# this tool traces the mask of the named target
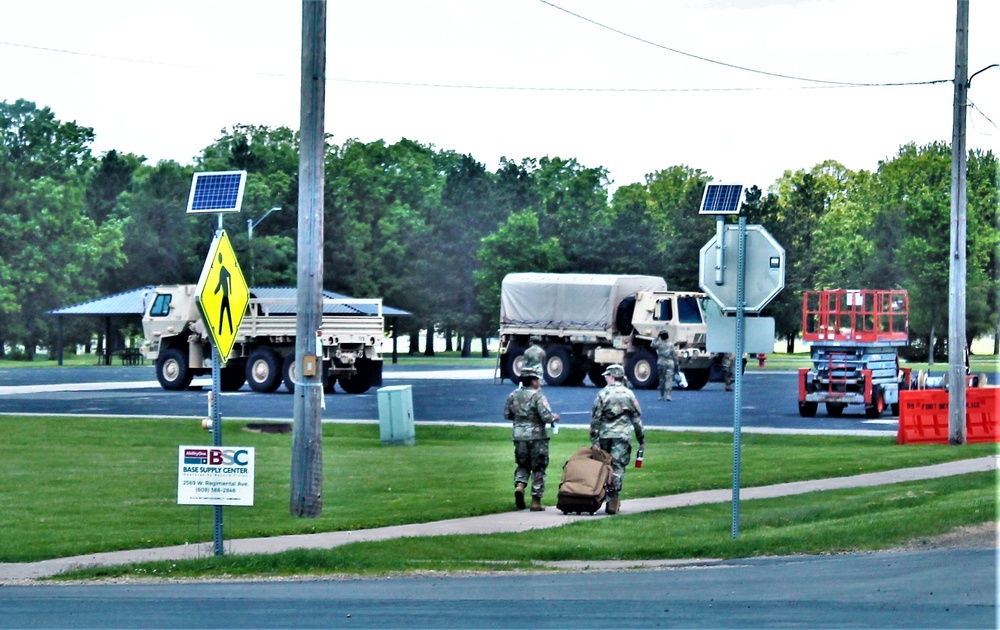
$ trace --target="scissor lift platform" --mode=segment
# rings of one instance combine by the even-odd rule
[[[897,348],[908,345],[908,294],[901,290],[836,290],[805,291],[803,298],[803,340],[811,345],[811,368],[799,369],[799,412],[802,417],[815,417],[820,402],[825,404],[828,415],[840,417],[849,404],[863,404],[867,418],[879,418],[888,406],[895,416],[899,413],[899,390],[910,386],[910,369],[900,369]]]

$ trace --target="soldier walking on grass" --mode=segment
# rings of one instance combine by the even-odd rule
[[[544,511],[541,501],[544,494],[546,471],[549,461],[549,439],[546,429],[546,424],[555,424],[559,419],[559,415],[553,413],[547,400],[540,390],[539,374],[533,369],[523,368],[520,377],[521,385],[508,396],[504,410],[504,418],[513,422],[513,439],[516,467],[514,475],[515,494],[515,505],[519,511],[525,508],[524,493],[530,482],[531,488],[531,511]]]
[[[607,386],[598,393],[593,406],[590,430],[591,447],[598,447],[610,454],[612,458],[612,474],[608,486],[608,497],[605,511],[609,514],[616,514],[620,506],[620,493],[622,489],[625,470],[631,460],[631,437],[634,432],[640,446],[644,446],[644,431],[641,419],[641,408],[633,393],[624,384],[625,377],[622,365],[610,365],[603,374],[607,380]]]
[[[650,347],[657,353],[657,368],[659,379],[659,400],[672,401],[672,391],[678,355],[675,345],[669,341],[669,334],[665,331],[661,331],[656,339],[652,342]]]

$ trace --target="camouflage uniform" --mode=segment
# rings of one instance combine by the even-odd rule
[[[553,423],[554,415],[547,400],[540,390],[529,387],[515,389],[508,397],[504,409],[504,418],[513,422],[513,431],[512,438],[514,445],[516,468],[514,476],[514,484],[522,483],[530,486],[532,496],[541,498],[544,494],[546,471],[549,461],[549,439],[545,425]]]
[[[644,431],[641,419],[641,408],[633,393],[622,383],[610,383],[598,393],[593,406],[590,430],[590,438],[592,446],[598,446],[612,456],[612,474],[608,487],[608,499],[617,499],[622,488],[625,471],[631,460],[631,437],[633,430],[640,444],[644,442]]]
[[[735,379],[735,355],[732,353],[727,353],[723,355],[723,366],[725,370],[725,389],[728,391],[732,390]]]
[[[544,374],[543,367],[546,357],[546,351],[540,346],[533,343],[525,351],[523,355],[524,361],[523,360],[522,371],[528,369],[532,370],[540,376]]]
[[[667,339],[656,338],[651,344],[651,348],[657,353],[657,368],[659,380],[659,385],[658,387],[660,399],[666,398],[670,399],[674,382],[674,377],[678,358],[678,354],[675,345]]]

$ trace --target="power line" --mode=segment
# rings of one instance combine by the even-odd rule
[[[889,87],[919,85],[927,85],[941,83],[950,83],[952,79],[947,79],[917,82],[904,82],[874,83],[834,81],[789,75],[746,67],[705,57],[663,45],[640,37],[610,26],[564,8],[546,0],[538,0],[543,4],[601,28],[630,39],[677,54],[712,64],[752,73],[773,77],[827,85],[838,87]]]
[[[967,104],[971,107],[977,112],[991,125],[995,128],[1000,128],[991,118],[970,100],[967,99]]]
[[[328,82],[426,88],[471,90],[600,93],[693,93],[716,92],[753,92],[798,89],[826,89],[878,87],[916,86],[947,82],[951,80],[898,83],[859,83],[833,82],[805,79],[798,80],[811,81],[822,85],[782,87],[683,87],[661,88],[568,87],[464,84],[397,81],[327,77]],[[0,41],[0,46],[5,46],[92,58],[201,71],[213,71],[210,67],[100,54],[11,42]],[[292,75],[279,73],[251,72],[253,75],[286,79],[296,79]],[[787,76],[761,72],[773,76],[792,78]]]

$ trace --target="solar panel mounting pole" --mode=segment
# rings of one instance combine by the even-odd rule
[[[323,370],[319,360],[312,374],[304,374],[303,357],[307,354],[319,355],[320,349],[316,332],[322,328],[323,223],[325,144],[324,122],[326,47],[326,0],[302,0],[302,46],[300,120],[300,145],[298,209],[297,302],[294,411],[291,482],[290,514],[301,517],[319,517],[322,512],[322,421]]]
[[[741,426],[743,359],[745,347],[746,271],[746,236],[747,232],[746,217],[739,216],[737,272],[736,325],[735,353],[732,366],[734,373],[734,419],[732,511],[732,539],[739,537],[739,510],[741,478]]]
[[[212,365],[211,369],[212,377],[212,409],[211,426],[213,438],[213,446],[222,447],[222,419],[220,403],[221,399],[221,358],[219,350],[216,344],[212,342]],[[224,555],[224,537],[223,506],[216,504],[213,511],[213,549],[215,557]],[[223,230],[223,213],[217,213],[217,234]]]
[[[724,238],[725,220],[723,215],[716,216],[716,256],[715,279],[716,285],[723,285],[724,281]]]

